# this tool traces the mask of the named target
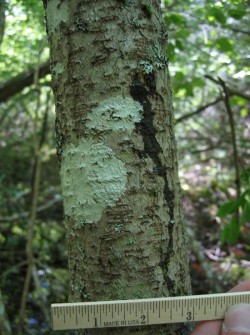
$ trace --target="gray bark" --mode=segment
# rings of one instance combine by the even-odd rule
[[[3,39],[5,27],[5,0],[0,0],[0,47],[2,42]]]
[[[46,5],[47,30],[51,52],[51,65],[56,106],[56,123],[57,145],[60,167],[69,257],[70,285],[70,301],[105,300],[185,295],[190,293],[187,252],[177,167],[172,101],[166,54],[166,32],[158,1],[119,0],[73,0],[49,0]],[[184,324],[136,329],[90,330],[86,334],[181,334],[190,333]]]

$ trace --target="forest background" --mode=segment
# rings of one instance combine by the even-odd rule
[[[250,260],[250,73],[250,1],[238,0],[222,1],[198,0],[164,0],[162,4],[162,13],[169,33],[168,54],[172,82],[176,124],[175,128],[178,145],[179,171],[183,193],[183,204],[186,216],[190,250],[190,269],[194,294],[223,292],[240,280],[249,278]],[[68,272],[63,217],[62,199],[55,145],[54,120],[55,116],[49,64],[49,56],[42,1],[32,0],[0,0],[0,205],[0,334],[7,335],[16,333],[21,320],[25,322],[26,334],[50,334],[49,303],[67,301]]]

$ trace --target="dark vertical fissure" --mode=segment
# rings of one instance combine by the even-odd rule
[[[144,146],[144,150],[138,153],[143,157],[149,156],[153,161],[155,165],[154,169],[154,173],[163,178],[164,182],[164,197],[168,205],[169,211],[168,209],[170,221],[174,222],[174,193],[170,189],[168,184],[166,167],[162,163],[159,155],[162,153],[162,149],[158,142],[156,138],[156,130],[153,123],[154,113],[152,109],[149,97],[157,94],[156,89],[155,76],[152,72],[152,74],[145,75],[145,84],[141,81],[138,74],[135,75],[132,83],[130,87],[130,93],[133,99],[138,102],[143,106],[143,117],[140,123],[139,122],[136,126],[137,131],[141,133],[143,138]]]
[[[175,285],[168,275],[168,267],[171,257],[173,254],[173,230],[175,221],[174,218],[174,192],[170,189],[167,178],[167,170],[160,158],[160,154],[163,151],[156,138],[156,130],[153,123],[154,115],[149,97],[155,95],[159,94],[156,92],[155,73],[145,74],[141,81],[139,74],[135,74],[130,89],[130,93],[133,99],[138,102],[143,106],[143,118],[136,126],[137,131],[142,134],[144,145],[144,150],[137,153],[142,157],[150,156],[154,163],[154,173],[163,178],[164,182],[164,188],[163,193],[168,206],[169,220],[167,225],[168,229],[169,240],[162,259],[162,268],[164,273],[164,277],[171,295],[175,295],[174,289]]]

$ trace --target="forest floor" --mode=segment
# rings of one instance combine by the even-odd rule
[[[190,268],[193,294],[202,294],[224,292],[230,289],[240,281],[249,279],[250,271],[250,227],[245,225],[241,233],[237,244],[233,246],[221,244],[220,237],[222,225],[211,208],[208,203],[209,200],[201,195],[186,193],[183,198],[183,202],[189,239],[191,248],[190,253]],[[212,202],[217,200],[213,198]]]

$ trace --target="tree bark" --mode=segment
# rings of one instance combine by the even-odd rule
[[[5,25],[5,0],[0,0],[0,46],[1,46],[4,35]]]
[[[190,293],[187,250],[177,168],[172,101],[166,54],[166,32],[158,1],[120,0],[49,0],[46,4],[47,31],[51,50],[51,66],[56,107],[56,130],[57,142],[68,244],[70,280],[70,290],[69,301],[92,301],[186,295]],[[89,330],[83,334],[189,334],[188,326],[179,324],[170,326],[155,326],[138,329],[132,328],[100,330]]]

